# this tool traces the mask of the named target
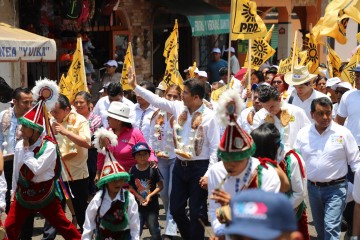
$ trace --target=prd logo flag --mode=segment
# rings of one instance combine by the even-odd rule
[[[309,39],[307,53],[307,57],[305,61],[304,65],[307,65],[309,69],[309,73],[313,74],[317,74],[319,65],[318,52],[317,48],[317,44],[314,39],[314,37],[312,33],[310,33],[310,37]]]
[[[122,71],[121,78],[120,82],[122,85],[123,90],[132,90],[132,88],[128,83],[128,71],[129,67],[132,67],[133,71],[135,71],[133,54],[131,42],[129,42],[128,45]],[[135,75],[135,72],[134,73]]]
[[[258,70],[261,65],[272,56],[275,52],[275,51],[268,43],[268,42],[263,39],[255,39],[253,43],[251,49],[251,54],[250,52],[251,58],[251,68],[257,70]],[[248,64],[248,63],[247,60],[244,64],[246,68]]]
[[[341,74],[341,79],[348,82],[353,85],[354,83],[355,74],[352,70],[356,67],[358,63],[358,59],[360,59],[360,48],[358,48],[356,52],[353,55],[350,60],[348,64],[346,65]]]
[[[328,52],[327,58],[329,73],[330,77],[340,77],[340,70],[341,64],[342,62],[340,58],[335,51],[331,48],[329,44],[327,44]]]
[[[232,10],[231,29],[231,40],[233,41],[237,40],[252,39],[260,38],[265,36],[267,31],[266,27],[262,19],[257,14],[257,7],[255,2],[247,0],[232,0],[232,7],[231,12]]]

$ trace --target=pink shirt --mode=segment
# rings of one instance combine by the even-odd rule
[[[146,142],[146,141],[141,131],[135,128],[130,129],[125,127],[124,129],[118,136],[118,145],[114,147],[112,146],[109,147],[109,151],[113,153],[113,155],[118,162],[122,165],[128,173],[129,169],[137,163],[132,155],[132,148],[136,143],[141,142]],[[97,168],[98,171],[101,171],[104,165],[105,155],[98,153]],[[154,154],[153,150],[151,150],[149,161],[158,161]]]

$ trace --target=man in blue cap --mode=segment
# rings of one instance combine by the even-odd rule
[[[297,231],[297,224],[296,217],[289,199],[283,193],[277,193],[267,192],[257,189],[253,189],[240,192],[234,196],[231,202],[231,222],[225,229],[225,234],[229,236],[233,240],[249,240],[254,239],[265,240],[299,240],[303,239],[301,233]]]

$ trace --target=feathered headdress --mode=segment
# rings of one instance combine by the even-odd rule
[[[218,112],[220,119],[221,123],[226,126],[225,131],[221,139],[218,150],[218,156],[225,162],[231,162],[240,161],[248,158],[253,155],[256,149],[253,140],[250,135],[243,130],[237,123],[237,118],[240,114],[242,109],[242,102],[238,93],[234,89],[229,89],[224,92],[221,96],[219,100]]]
[[[94,134],[95,138],[93,143],[99,152],[105,155],[105,162],[101,173],[99,182],[97,184],[98,188],[100,188],[106,184],[112,181],[121,179],[126,181],[130,181],[130,176],[120,164],[115,160],[113,155],[107,148],[108,144],[115,147],[118,143],[117,139],[117,135],[110,130],[106,130],[105,128],[100,128]]]
[[[34,101],[38,101],[37,102],[34,107],[29,110],[23,117],[19,118],[19,123],[25,126],[33,129],[42,133],[44,129],[44,124],[48,126],[48,119],[46,122],[45,119],[47,116],[47,110],[51,111],[54,107],[58,99],[59,93],[59,88],[54,80],[52,81],[45,78],[41,80],[36,81],[36,86],[32,89]]]

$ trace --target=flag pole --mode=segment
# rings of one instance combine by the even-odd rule
[[[88,92],[89,92],[87,85],[87,82],[85,69],[85,65],[83,52],[82,39],[83,38],[79,37],[78,36],[77,41],[80,41],[80,53],[82,57],[82,61],[83,61],[82,63],[84,67],[83,66],[82,71],[81,75],[82,74],[84,78],[84,85],[87,93]]]
[[[231,80],[230,77],[230,67],[231,53],[230,49],[231,45],[231,41],[232,25],[232,9],[233,5],[231,0],[230,3],[230,15],[229,28],[229,32],[228,49],[228,59],[227,76],[227,82],[228,88],[229,88]]]
[[[292,63],[291,64],[291,73],[293,73],[294,64],[295,58],[295,54],[297,42],[297,30],[295,30],[294,42],[293,47]]]
[[[247,70],[248,84],[247,83],[248,87],[248,90],[252,89],[251,88],[251,51],[252,43],[252,39],[250,39],[252,38],[248,39],[248,66]]]

